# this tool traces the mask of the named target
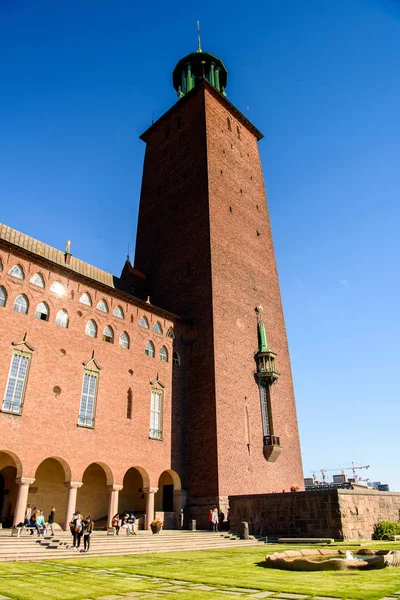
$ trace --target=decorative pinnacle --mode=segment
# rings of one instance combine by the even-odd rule
[[[262,305],[260,305],[256,307],[256,308],[258,324],[259,332],[259,352],[268,352],[269,350],[267,341],[266,336],[265,327],[262,318],[262,313],[263,309]]]
[[[71,241],[69,240],[67,240],[65,249],[65,253],[70,254],[71,245]]]
[[[198,41],[198,45],[197,52],[202,52],[201,46],[200,31],[200,22],[198,19],[197,23],[198,37],[197,35]]]

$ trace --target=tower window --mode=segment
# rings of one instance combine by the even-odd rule
[[[161,361],[168,362],[168,353],[167,349],[163,346],[162,346],[159,352],[159,358]]]
[[[2,406],[2,410],[8,412],[16,414],[21,414],[26,385],[31,354],[15,350],[12,357],[8,379],[6,388],[5,397]]]
[[[7,298],[7,294],[5,289],[1,286],[0,287],[0,307],[5,306]]]
[[[237,127],[237,136],[240,140],[241,136],[240,129],[238,125]]]
[[[231,122],[231,121],[229,117],[227,117],[227,127],[229,131],[232,131]]]
[[[49,319],[49,310],[48,305],[44,302],[40,302],[36,308],[34,317],[41,320],[48,321]]]
[[[167,334],[166,332],[167,337],[174,339],[175,337],[174,331],[172,327],[170,327],[167,332]]]
[[[83,293],[80,298],[79,301],[79,302],[88,306],[92,306],[92,301],[90,295],[87,293]]]
[[[127,403],[126,418],[128,419],[132,419],[133,405],[133,397],[132,390],[133,389],[129,388],[127,394]]]
[[[264,383],[266,382],[261,382],[259,387],[260,391],[261,407],[262,418],[263,432],[264,436],[269,436],[273,434],[271,414],[270,397],[270,393],[269,386]]]
[[[154,357],[154,346],[150,340],[149,342],[147,342],[145,349],[145,354],[150,357]]]
[[[163,405],[162,391],[158,389],[152,389],[151,394],[150,426],[149,438],[162,439],[162,403]]]
[[[113,330],[110,326],[106,326],[104,329],[102,338],[104,342],[113,343],[114,341],[114,334]]]
[[[85,335],[90,337],[95,338],[97,337],[97,326],[95,322],[96,321],[91,320],[87,322],[85,329]]]
[[[83,377],[81,396],[80,407],[78,419],[78,426],[94,427],[94,422],[95,406],[98,378],[98,373],[93,371],[85,370]]]
[[[14,265],[8,272],[8,274],[14,277],[22,280],[23,278],[24,280],[24,273],[22,267],[19,265]]]
[[[178,366],[181,364],[180,357],[177,351],[174,351],[173,354],[173,360],[172,358],[173,365]]]
[[[44,280],[42,275],[38,273],[36,273],[31,277],[30,282],[30,283],[41,288],[43,288],[45,287]]]
[[[125,332],[123,332],[120,334],[119,341],[119,346],[124,348],[129,349],[130,343],[129,335]]]
[[[57,325],[64,328],[68,328],[69,321],[69,317],[67,311],[64,309],[62,309],[57,312],[55,323]]]
[[[22,294],[22,295],[17,296],[17,297],[14,302],[13,309],[13,310],[22,314],[27,314],[29,305],[28,300],[26,296]]]

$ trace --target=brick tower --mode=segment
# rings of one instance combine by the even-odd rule
[[[227,71],[222,61],[200,49],[179,61],[173,73],[173,84],[178,94],[178,101],[140,137],[146,144],[135,259],[135,268],[146,273],[150,283],[151,302],[181,316],[187,324],[187,353],[182,365],[186,370],[186,404],[182,418],[186,428],[186,484],[190,514],[204,524],[205,516],[214,503],[226,508],[228,495],[289,491],[291,485],[303,486],[303,479],[296,413],[289,355],[258,143],[263,136],[254,126],[226,97]]]

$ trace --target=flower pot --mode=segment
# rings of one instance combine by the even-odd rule
[[[151,525],[151,529],[153,534],[157,534],[161,532],[162,527],[160,526]]]

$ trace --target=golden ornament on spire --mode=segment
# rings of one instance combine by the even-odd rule
[[[200,31],[200,22],[198,19],[197,24],[198,36],[198,45],[197,52],[202,52],[201,46]]]

